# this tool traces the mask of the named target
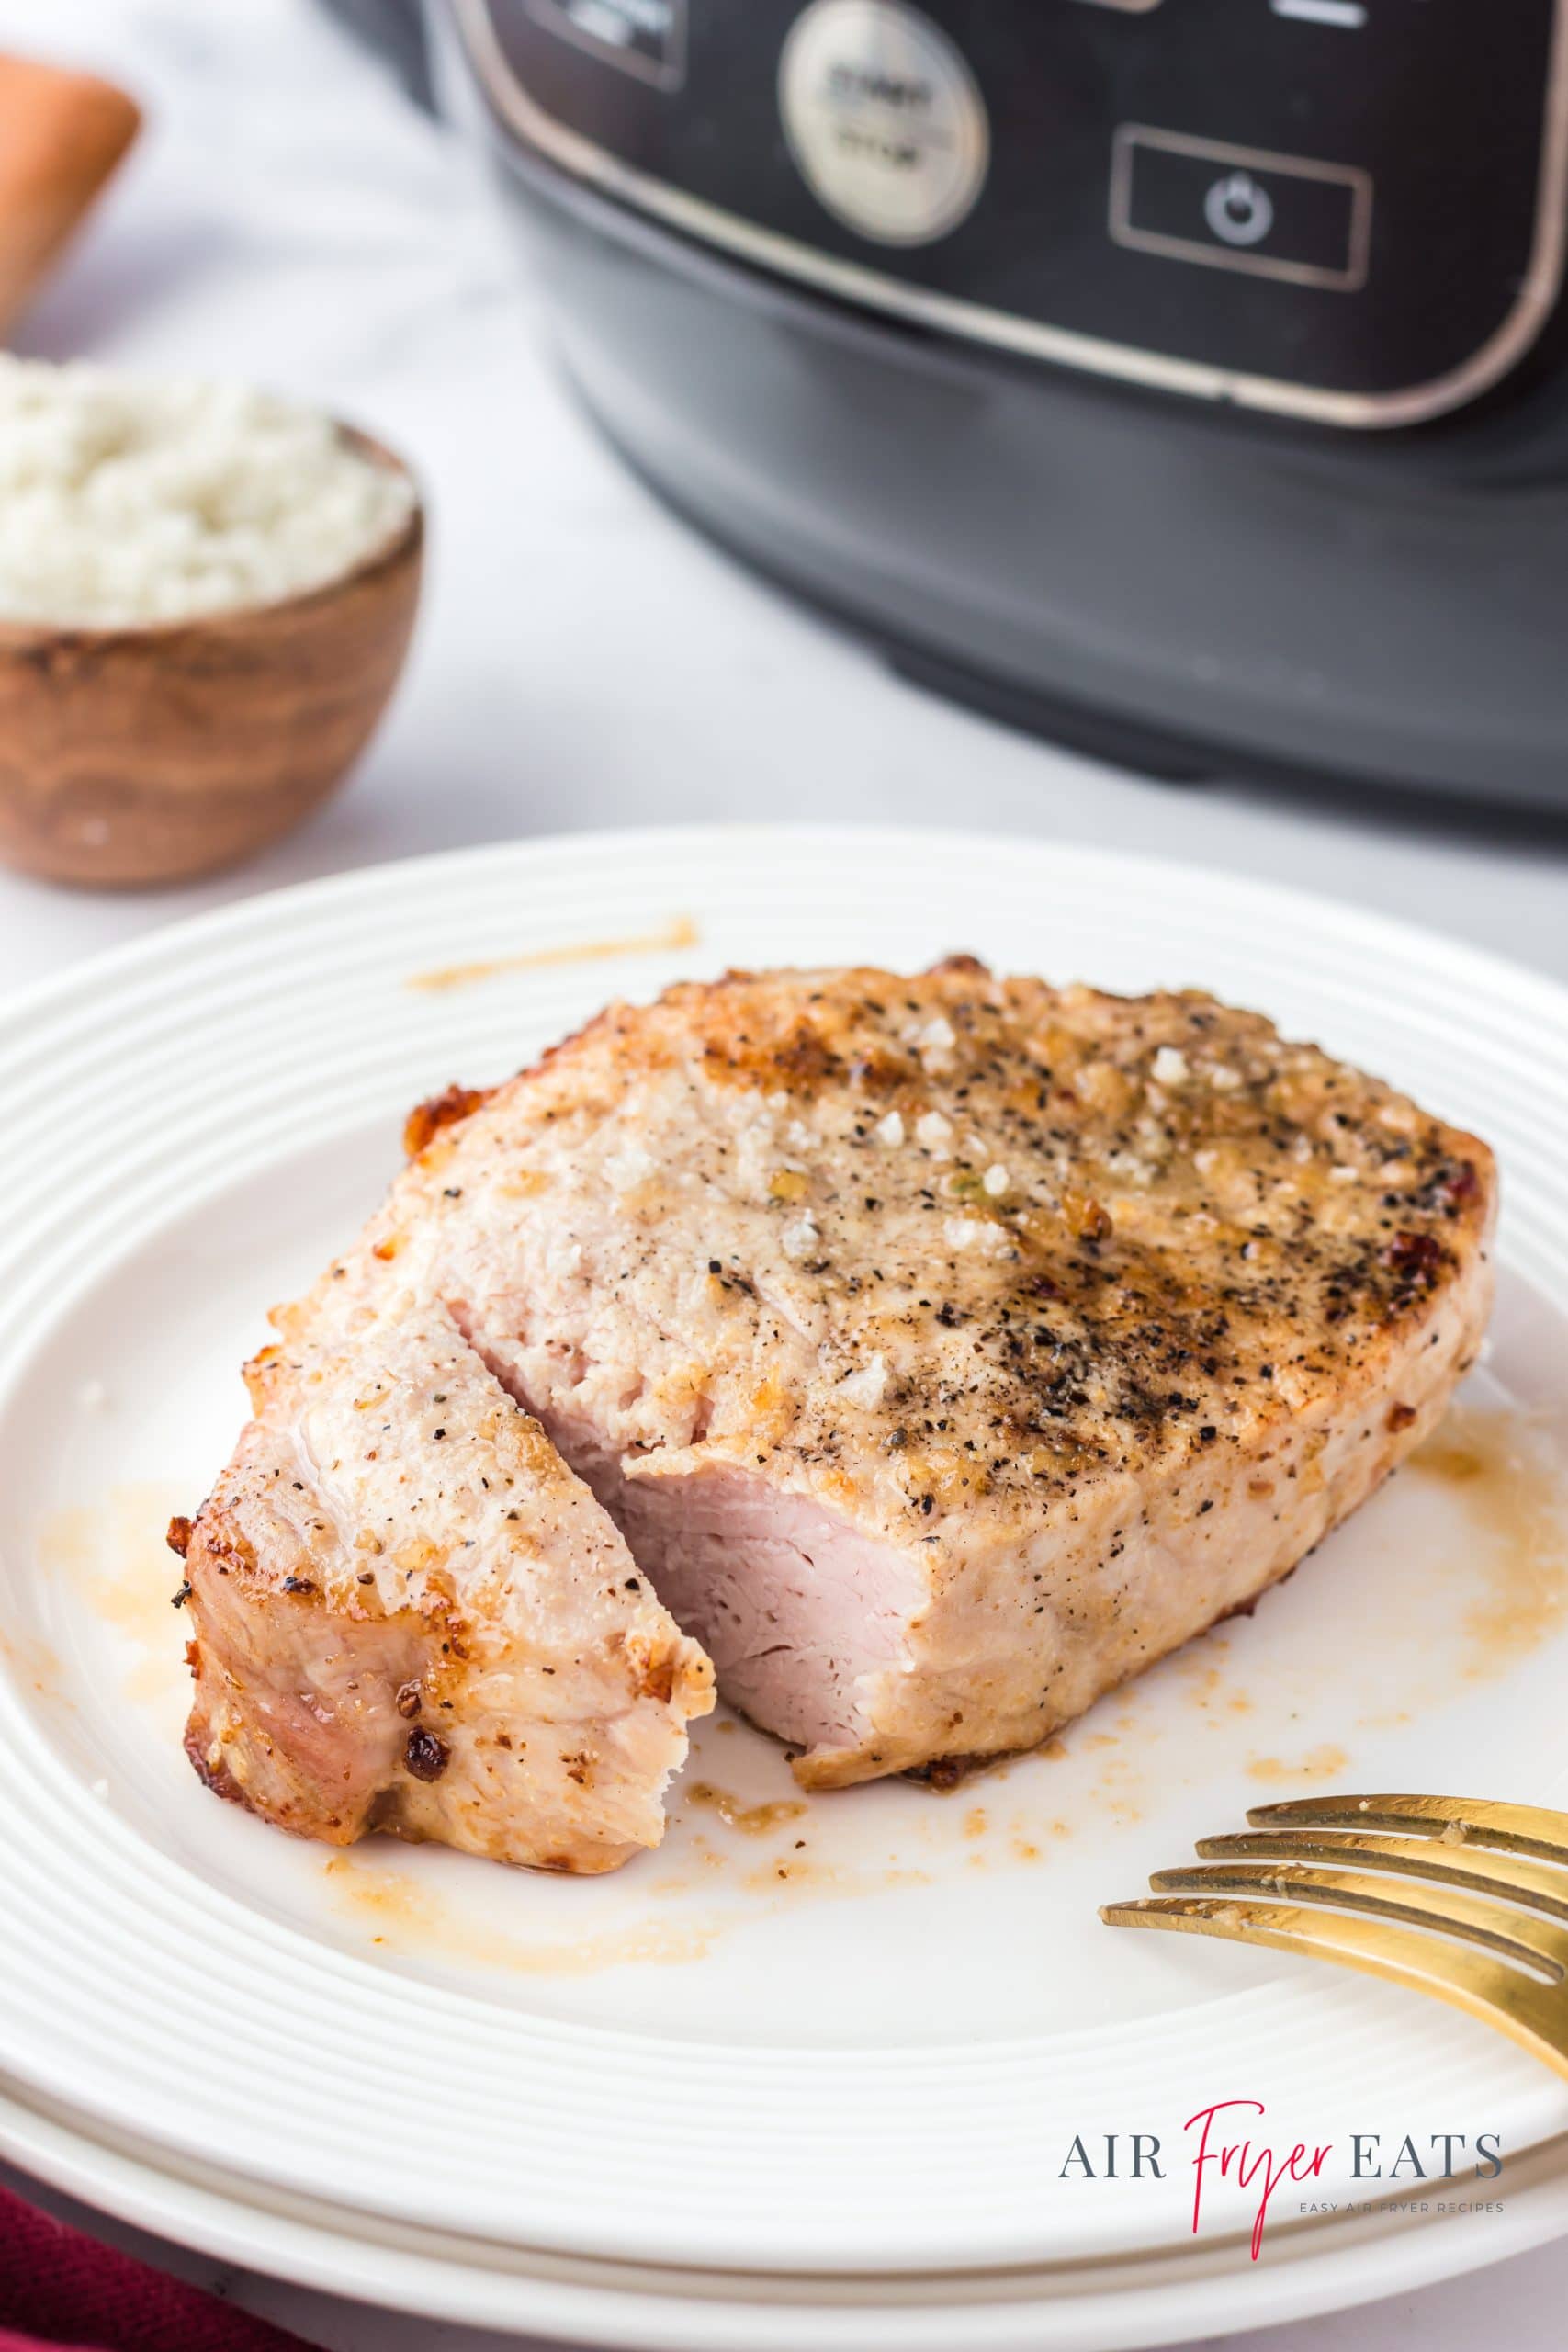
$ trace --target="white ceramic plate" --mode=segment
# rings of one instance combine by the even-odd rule
[[[1210,2242],[1191,2251],[991,2274],[845,2280],[595,2263],[380,2225],[278,2190],[264,2198],[207,2164],[183,2168],[159,2163],[130,2143],[96,2140],[23,2100],[0,2096],[0,2154],[73,2197],[222,2261],[365,2303],[547,2341],[659,2352],[1133,2352],[1300,2320],[1435,2284],[1483,2263],[1523,2254],[1568,2231],[1568,2143],[1551,2143],[1521,2158],[1511,2178],[1506,2211],[1482,2230],[1455,2228],[1440,2216],[1394,2217],[1381,2210],[1347,2222],[1297,2222],[1273,2237],[1266,2263],[1252,2268],[1243,2241]]]
[[[724,831],[560,840],[408,864],[254,902],[158,937],[13,1004],[0,1025],[0,1084],[13,1114],[0,1180],[0,1828],[7,1856],[7,1932],[0,1943],[0,2066],[101,2128],[367,2217],[563,2255],[756,2270],[907,2272],[1080,2261],[1190,2242],[1190,2115],[1216,2099],[1257,2099],[1269,2142],[1331,2143],[1316,2197],[1407,2198],[1412,2179],[1348,2184],[1351,2132],[1398,2142],[1496,2134],[1509,2161],[1568,2127],[1568,2094],[1483,2029],[1382,1986],[1218,1946],[1107,1932],[1094,1911],[1261,1798],[1328,1785],[1568,1798],[1568,1566],[1556,1501],[1568,1294],[1568,1000],[1543,982],[1413,931],[1246,882],[1102,854],[953,835]],[[1069,1733],[1066,1756],[1025,1759],[946,1799],[898,1783],[830,1796],[750,1836],[689,1794],[700,1781],[749,1805],[795,1797],[772,1745],[721,1718],[704,1726],[665,1849],[605,1882],[536,1878],[395,1846],[335,1856],[283,1838],[201,1792],[179,1754],[181,1630],[161,1527],[202,1494],[243,1414],[236,1364],[262,1335],[262,1309],[310,1277],[378,1195],[407,1105],[452,1079],[490,1080],[517,1066],[604,1001],[734,963],[872,959],[912,967],[962,946],[1005,965],[1123,988],[1201,983],[1393,1078],[1495,1142],[1507,1175],[1504,1295],[1490,1365],[1475,1377],[1446,1461],[1405,1474],[1252,1619],[1212,1635]],[[1248,2222],[1258,2196],[1212,2183],[1200,2238]],[[1165,2177],[1126,2177],[1132,2132],[1161,2138]],[[1099,2176],[1066,2164],[1079,2135]]]

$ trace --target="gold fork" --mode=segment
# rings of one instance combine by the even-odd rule
[[[1100,1915],[1107,1924],[1213,1936],[1324,1959],[1427,1992],[1503,2030],[1561,2074],[1568,2075],[1568,1815],[1531,1806],[1416,1795],[1314,1797],[1249,1809],[1247,1832],[1201,1839],[1196,1849],[1203,1864],[1154,1873],[1155,1897],[1105,1905]]]

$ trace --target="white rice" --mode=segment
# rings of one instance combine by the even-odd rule
[[[390,538],[408,518],[414,494],[406,478],[355,455],[327,418],[250,388],[186,380],[142,381],[78,362],[62,367],[0,355],[0,620],[67,626],[130,627],[273,603],[337,578]]]

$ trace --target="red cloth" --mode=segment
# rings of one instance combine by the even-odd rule
[[[306,2352],[299,2339],[77,2232],[0,2188],[0,2352]]]

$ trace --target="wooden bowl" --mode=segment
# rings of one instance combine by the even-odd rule
[[[418,599],[424,533],[418,500],[396,537],[337,578],[284,601],[144,627],[92,628],[0,623],[0,861],[53,881],[104,888],[144,887],[181,881],[234,864],[286,833],[331,794],[367,743],[392,693],[407,650]],[[344,426],[344,438],[373,463],[407,473],[400,460],[379,444]]]

